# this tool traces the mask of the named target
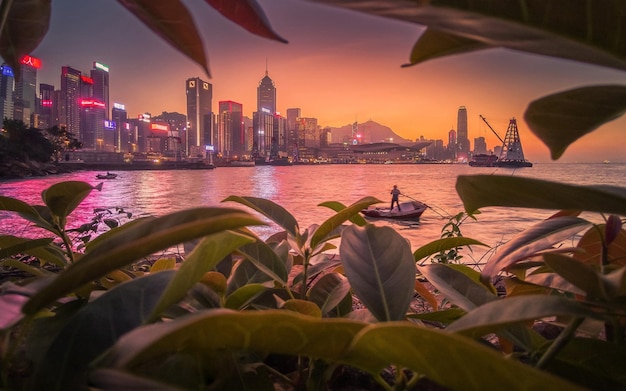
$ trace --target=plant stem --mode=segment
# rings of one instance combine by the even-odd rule
[[[574,335],[574,333],[577,329],[583,322],[585,318],[579,317],[572,320],[565,329],[553,342],[548,349],[542,356],[539,360],[536,365],[537,368],[543,368],[552,358],[558,354],[565,345],[571,340]]]

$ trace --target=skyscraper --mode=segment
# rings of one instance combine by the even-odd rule
[[[467,111],[465,106],[460,106],[458,110],[457,123],[457,142],[459,153],[460,151],[459,157],[467,158],[470,148],[468,134]]]
[[[205,153],[205,146],[214,144],[212,128],[212,114],[211,110],[212,102],[212,85],[196,77],[187,79],[186,84],[187,108],[187,118],[188,124],[186,132],[185,148],[188,156],[203,157]]]
[[[80,109],[81,87],[81,72],[68,66],[63,66],[61,74],[61,98],[59,104],[59,117],[60,127],[65,126],[67,131],[73,134],[75,138],[82,141],[82,135],[80,129]]]
[[[221,152],[227,157],[245,154],[247,150],[245,134],[245,128],[243,122],[243,107],[241,103],[230,101],[219,101],[219,132],[222,136],[222,142],[219,143]]]
[[[37,58],[26,55],[21,60],[21,76],[19,80],[15,80],[14,103],[14,119],[21,120],[28,126],[36,126],[32,121],[33,115],[36,114],[37,106],[37,96],[36,89],[37,71],[41,66],[41,61]]]
[[[125,105],[118,103],[114,103],[113,105],[111,118],[115,125],[115,137],[114,142],[116,151],[121,152],[133,152],[135,141],[128,121],[128,117]]]
[[[104,103],[105,107],[105,119],[110,120],[109,90],[109,67],[101,63],[97,62],[93,62],[93,68],[90,73],[91,78],[93,81],[93,89],[92,94],[93,98],[99,101]]]
[[[57,123],[57,120],[55,112],[56,107],[54,86],[49,84],[41,83],[39,87],[40,92],[39,97],[39,102],[40,106],[39,111],[39,124],[36,126],[42,129],[47,129],[53,126]]]
[[[13,97],[14,87],[14,76],[13,69],[9,65],[3,64],[0,69],[1,70],[0,77],[0,111],[2,115],[2,118],[6,118],[13,119],[14,109]]]
[[[266,68],[265,76],[261,80],[257,89],[257,112],[264,112],[270,114],[275,114],[277,110],[276,99],[276,90],[273,80],[268,76],[268,72]]]

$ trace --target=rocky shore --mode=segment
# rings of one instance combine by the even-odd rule
[[[0,163],[0,180],[13,179],[19,179],[23,178],[44,176],[70,172],[74,171],[73,167],[66,165],[51,162],[43,163],[30,160],[24,162],[16,161]]]

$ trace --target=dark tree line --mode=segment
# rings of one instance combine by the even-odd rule
[[[66,151],[79,149],[83,146],[76,138],[63,127],[54,126],[51,128],[44,130],[32,127],[28,128],[22,120],[14,120],[4,118],[3,127],[0,133],[0,163],[21,162],[25,162],[32,161],[44,163],[60,160]]]

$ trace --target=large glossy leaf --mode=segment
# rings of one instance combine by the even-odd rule
[[[577,385],[512,359],[504,358],[500,352],[457,334],[447,333],[434,329],[418,327],[402,322],[372,324],[358,334],[347,356],[343,357],[344,361],[377,374],[391,363],[397,367],[410,369],[419,373],[448,389],[461,391],[474,390],[478,391],[503,389],[512,390],[525,390],[544,389],[570,391],[583,389]]]
[[[175,271],[166,271],[142,277],[117,286],[84,307],[74,315],[56,337],[47,352],[42,363],[35,371],[36,388],[57,389],[79,389],[85,383],[88,367],[92,361],[127,332],[137,328],[146,320],[159,300],[161,294],[174,275]]]
[[[457,247],[474,245],[487,246],[487,245],[477,240],[465,237],[453,237],[449,238],[441,238],[428,243],[417,249],[413,254],[415,261],[418,262],[423,259],[440,252],[452,249]]]
[[[529,228],[517,235],[507,243],[499,247],[495,254],[489,260],[483,270],[482,275],[485,280],[491,279],[501,271],[542,251],[549,249],[574,235],[583,229],[588,226],[588,222],[582,219],[573,217],[559,217],[542,221]]]
[[[18,237],[11,235],[0,235],[0,259],[1,259],[22,253],[26,253],[35,249],[47,246],[53,242],[53,238],[45,238],[33,239]]]
[[[41,216],[36,208],[20,200],[8,197],[0,196],[0,210],[15,212],[24,219],[31,222],[40,227],[44,228],[49,231],[56,233],[56,229],[51,225]]]
[[[250,32],[259,36],[287,43],[287,41],[274,32],[270,24],[261,7],[256,0],[204,0],[210,5],[224,16]]]
[[[86,198],[93,189],[101,190],[102,184],[95,187],[85,182],[79,181],[67,181],[54,184],[42,192],[42,199],[53,215],[58,216],[60,226],[64,229],[66,219],[69,214]]]
[[[344,230],[340,247],[340,257],[347,277],[356,295],[374,315],[379,321],[388,321],[405,319],[407,310],[414,293],[414,284],[416,276],[416,268],[411,252],[409,242],[390,227],[378,227],[369,224],[363,227],[351,226]]]
[[[358,213],[369,206],[381,202],[381,201],[373,197],[366,197],[339,211],[333,216],[322,223],[315,231],[311,239],[311,247],[316,248],[319,243],[330,238],[331,234],[345,222]]]
[[[335,211],[336,212],[338,212],[346,208],[346,207],[343,203],[335,201],[329,201],[321,203],[317,206],[321,206],[326,207]],[[351,222],[357,225],[362,226],[368,223],[367,222],[361,215],[357,214],[354,214],[350,219]]]
[[[546,369],[555,374],[565,377],[578,384],[595,390],[611,390],[624,389],[626,385],[626,375],[623,369],[626,365],[626,350],[618,344],[613,343],[593,338],[574,338],[568,342],[558,354],[546,365]]]
[[[283,286],[287,284],[288,274],[287,268],[284,262],[273,249],[262,241],[259,240],[240,247],[237,251],[242,254],[262,272],[268,275],[272,279]]]
[[[147,360],[151,360],[159,355],[179,351],[183,348],[187,351],[199,353],[230,348],[284,354],[300,354],[315,357],[338,359],[349,346],[357,332],[364,327],[365,323],[340,319],[320,319],[302,315],[291,311],[275,310],[238,312],[229,310],[218,309],[201,311],[173,321],[141,327],[130,332],[120,339],[112,349],[106,361],[114,367],[131,369]]]
[[[350,291],[351,286],[346,278],[337,273],[327,273],[315,281],[307,294],[309,300],[315,303],[320,308],[323,315],[327,314],[343,301],[344,298]]]
[[[410,56],[410,63],[403,66],[414,65],[425,61],[441,57],[471,52],[488,48],[490,46],[472,39],[429,28],[424,31],[414,46]]]
[[[51,11],[51,0],[21,0],[19,1],[2,1],[0,4],[0,15],[2,15],[2,24],[0,32],[0,55],[3,59],[13,70],[17,79],[20,79],[21,66],[20,61],[24,55],[28,55],[40,44],[48,30],[50,21]]]
[[[437,290],[451,302],[465,311],[470,311],[479,306],[497,299],[496,294],[478,281],[479,273],[463,265],[464,271],[446,264],[429,264],[431,265],[421,266],[418,269]]]
[[[621,229],[608,246],[608,253],[603,255],[603,244],[606,240],[605,235],[606,225],[600,223],[597,228],[586,231],[576,245],[577,248],[583,250],[571,254],[575,258],[590,265],[601,265],[604,261],[612,265],[626,265],[626,230]],[[604,255],[606,255],[606,259],[602,260]]]
[[[624,30],[624,5],[622,1],[565,3],[558,1],[519,2],[515,0],[456,2],[444,0],[416,1],[404,0],[378,0],[374,1],[352,0],[309,0],[318,3],[323,3],[422,25],[452,35],[475,41],[490,47],[498,47],[554,57],[573,60],[620,69],[626,69],[626,38]],[[444,42],[442,48],[448,47],[450,43]]]
[[[524,295],[492,301],[473,310],[446,328],[448,332],[460,333],[477,338],[488,333],[492,333],[506,326],[533,320],[556,316],[587,317],[601,319],[600,315],[582,304],[567,298],[558,296],[536,295]]]
[[[184,4],[179,0],[158,1],[146,0],[118,0],[120,4],[133,14],[143,23],[161,38],[173,47],[195,62],[209,75],[208,62],[205,55],[203,42],[198,32],[193,18]]]
[[[573,142],[591,132],[600,126],[621,116],[626,112],[626,86],[615,85],[594,86],[582,87],[550,95],[531,102],[524,115],[525,120],[535,135],[544,142],[550,150],[552,159],[556,160],[560,158],[564,152]]]
[[[560,210],[569,209],[626,215],[626,188],[621,187],[600,185],[592,186],[582,186],[514,176],[484,175],[478,175],[466,176],[462,175],[457,178],[456,189],[463,202],[465,209],[469,212],[485,207],[496,206],[534,208]]]
[[[201,280],[204,275],[215,267],[219,262],[236,249],[248,243],[254,242],[256,239],[231,231],[223,231],[215,234],[206,236],[200,242],[183,262],[178,269],[174,277],[163,293],[153,312],[149,317],[149,321],[153,321],[157,320],[165,309],[181,300],[192,286]]]
[[[295,218],[285,209],[281,206],[270,200],[264,199],[263,198],[249,197],[229,196],[221,202],[228,202],[226,201],[236,202],[249,207],[253,209],[267,217],[284,229],[292,235],[296,237],[299,233],[298,223]]]
[[[225,302],[224,307],[229,309],[240,310],[244,309],[256,298],[261,294],[269,288],[259,284],[250,283],[245,285],[238,289],[228,296]]]
[[[607,299],[607,293],[601,275],[590,266],[575,259],[566,256],[555,254],[544,254],[543,258],[546,264],[559,275],[569,282],[580,289],[586,294],[586,298],[590,300],[599,300],[603,301]]]
[[[93,280],[143,257],[148,256],[159,250],[168,248],[173,245],[225,230],[252,225],[262,224],[259,220],[242,211],[228,208],[196,208],[173,213],[165,216],[135,224],[130,229],[120,230],[119,234],[109,236],[96,247],[87,252],[76,262],[56,278],[54,282],[32,297],[23,309],[25,313],[33,313],[65,294]]]

